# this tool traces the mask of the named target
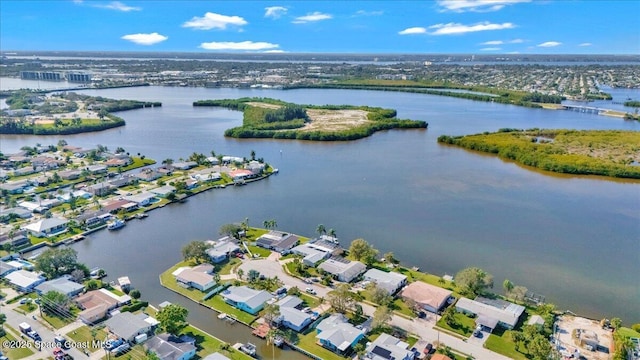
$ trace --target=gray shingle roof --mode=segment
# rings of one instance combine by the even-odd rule
[[[245,286],[231,286],[224,292],[223,292],[222,296],[232,301],[239,303],[244,303],[251,308],[255,308],[270,299],[271,299],[272,295],[267,292],[263,290],[257,290],[251,289]]]
[[[141,329],[147,329],[150,325],[146,322],[135,315],[129,312],[123,312],[115,315],[111,318],[106,321],[105,324],[113,333],[120,337],[125,339],[129,339],[133,337],[139,333]]]

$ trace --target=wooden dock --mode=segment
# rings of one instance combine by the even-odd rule
[[[267,335],[270,330],[270,326],[268,324],[264,323],[263,323],[258,326],[252,331],[252,334],[262,339],[265,339]]]

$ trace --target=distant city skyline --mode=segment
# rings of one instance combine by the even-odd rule
[[[64,0],[38,1],[0,0],[0,50],[5,51],[118,51],[238,53],[386,53],[545,54],[640,54],[640,27],[636,21],[640,10],[640,1],[494,0],[380,1],[126,1]]]

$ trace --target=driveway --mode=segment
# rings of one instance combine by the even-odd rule
[[[267,277],[277,277],[282,280],[285,286],[290,287],[297,286],[301,291],[305,291],[306,288],[312,288],[316,293],[317,297],[326,297],[327,295],[332,289],[315,283],[311,284],[307,284],[303,281],[295,277],[289,275],[284,271],[283,266],[279,261],[271,260],[267,259],[252,260],[243,262],[239,268],[242,269],[245,275],[251,270],[255,270]]]

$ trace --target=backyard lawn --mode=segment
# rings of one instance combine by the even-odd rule
[[[515,348],[515,344],[512,339],[510,330],[505,330],[498,328],[491,334],[484,344],[485,348],[495,352],[506,356],[512,359],[521,360],[526,360],[527,358],[524,353],[519,351],[527,351],[521,347],[518,352]]]
[[[455,312],[454,316],[455,322],[454,326],[450,326],[441,318],[437,321],[437,326],[444,329],[449,330],[453,332],[461,335],[467,337],[471,336],[476,326],[474,319],[467,316],[459,312]]]
[[[248,360],[253,358],[241,352],[236,350],[229,346],[227,350],[222,350],[221,346],[224,342],[191,326],[186,326],[181,332],[181,334],[185,334],[196,339],[196,344],[197,350],[195,359],[201,359],[212,353],[217,352],[233,360]]]
[[[347,359],[317,344],[316,335],[316,331],[311,331],[305,335],[300,334],[299,339],[298,347],[311,353],[325,360],[342,360]]]
[[[6,356],[10,359],[19,359],[30,356],[34,353],[30,348],[24,347],[15,347],[6,349],[3,347],[2,349],[5,356]],[[4,337],[0,337],[0,342],[9,341],[14,341],[17,339],[7,332]],[[12,328],[7,324],[4,324],[5,329],[11,329],[15,333],[20,333]]]
[[[106,339],[107,333],[102,329],[96,329],[95,334],[95,338],[92,334],[92,330],[87,326],[83,326],[79,328],[64,335],[78,343],[89,343],[90,345],[87,350],[91,352],[94,352],[103,348],[97,344],[95,344],[99,346],[93,347],[92,344],[93,340],[103,341]]]
[[[260,255],[261,258],[265,258],[269,256],[271,253],[271,251],[267,249],[261,247],[248,245],[248,247],[251,253],[255,255],[256,254]]]

